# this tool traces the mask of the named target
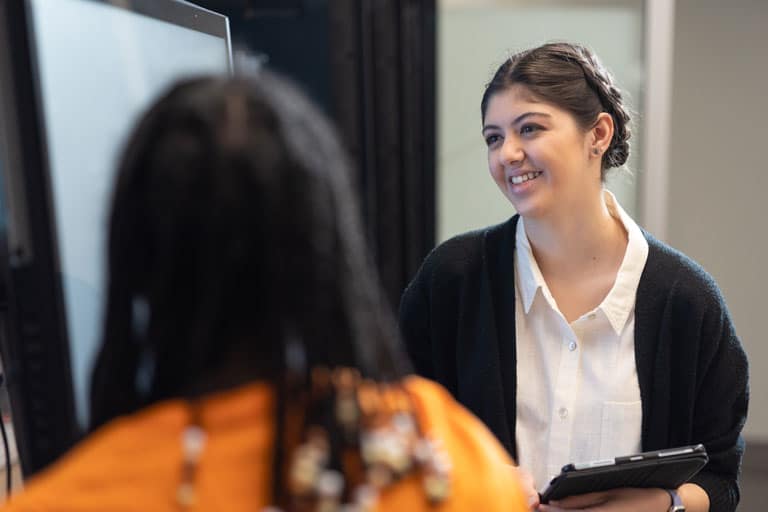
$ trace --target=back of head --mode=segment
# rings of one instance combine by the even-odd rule
[[[200,78],[176,85],[152,107],[139,124],[124,151],[112,204],[108,253],[108,291],[103,343],[92,378],[91,421],[93,427],[159,399],[196,394],[257,378],[281,381],[291,365],[300,368],[343,365],[359,368],[364,375],[376,378],[398,377],[405,371],[392,317],[383,304],[366,253],[347,164],[331,125],[291,84],[264,71],[255,79]]]
[[[613,116],[614,132],[610,145],[603,156],[601,168],[603,180],[608,169],[622,166],[629,156],[630,117],[623,103],[622,95],[610,73],[600,62],[595,54],[584,46],[562,42],[546,44],[514,54],[499,67],[484,91],[481,103],[481,115],[484,120],[490,97],[515,85],[522,85],[534,98],[554,105],[570,113],[583,129],[589,129],[595,122],[599,113],[605,112]]]

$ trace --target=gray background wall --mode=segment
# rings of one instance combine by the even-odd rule
[[[768,171],[766,125],[768,121],[768,0],[677,0],[671,125],[668,241],[701,263],[715,278],[720,285],[748,354],[751,366],[751,405],[745,434],[748,440],[768,442],[768,344],[765,339],[768,298],[768,239],[766,193],[768,189]]]

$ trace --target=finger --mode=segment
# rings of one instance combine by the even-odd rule
[[[520,484],[525,496],[530,509],[535,510],[538,506],[540,502],[540,497],[534,486],[534,483],[532,475],[524,469],[519,467],[513,467],[517,474]]]

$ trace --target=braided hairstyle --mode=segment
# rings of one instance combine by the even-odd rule
[[[607,169],[623,166],[629,155],[630,117],[622,101],[622,95],[609,71],[600,63],[596,55],[584,46],[563,42],[546,44],[514,54],[500,66],[486,87],[481,102],[481,114],[484,121],[490,97],[517,84],[522,85],[537,99],[554,105],[572,114],[583,130],[592,127],[601,112],[606,112],[613,118],[614,132],[610,145],[603,155],[601,165],[601,180],[605,180]]]

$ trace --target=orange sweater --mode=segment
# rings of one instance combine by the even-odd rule
[[[96,432],[49,468],[27,482],[25,490],[12,498],[1,510],[5,512],[38,511],[116,512],[123,511],[179,511],[175,493],[181,479],[182,455],[181,435],[189,420],[189,409],[184,401],[173,400],[157,404],[137,413],[115,420]],[[436,507],[428,505],[419,475],[410,476],[386,490],[380,498],[377,510],[404,512],[423,510],[447,511],[520,512],[527,510],[509,457],[490,432],[436,383],[410,376],[405,382],[416,403],[416,416],[424,432],[442,440],[452,463],[450,498]],[[198,499],[194,510],[258,511],[269,504],[273,430],[272,407],[273,396],[268,384],[256,383],[208,396],[202,405],[202,425],[208,434],[195,479]]]

